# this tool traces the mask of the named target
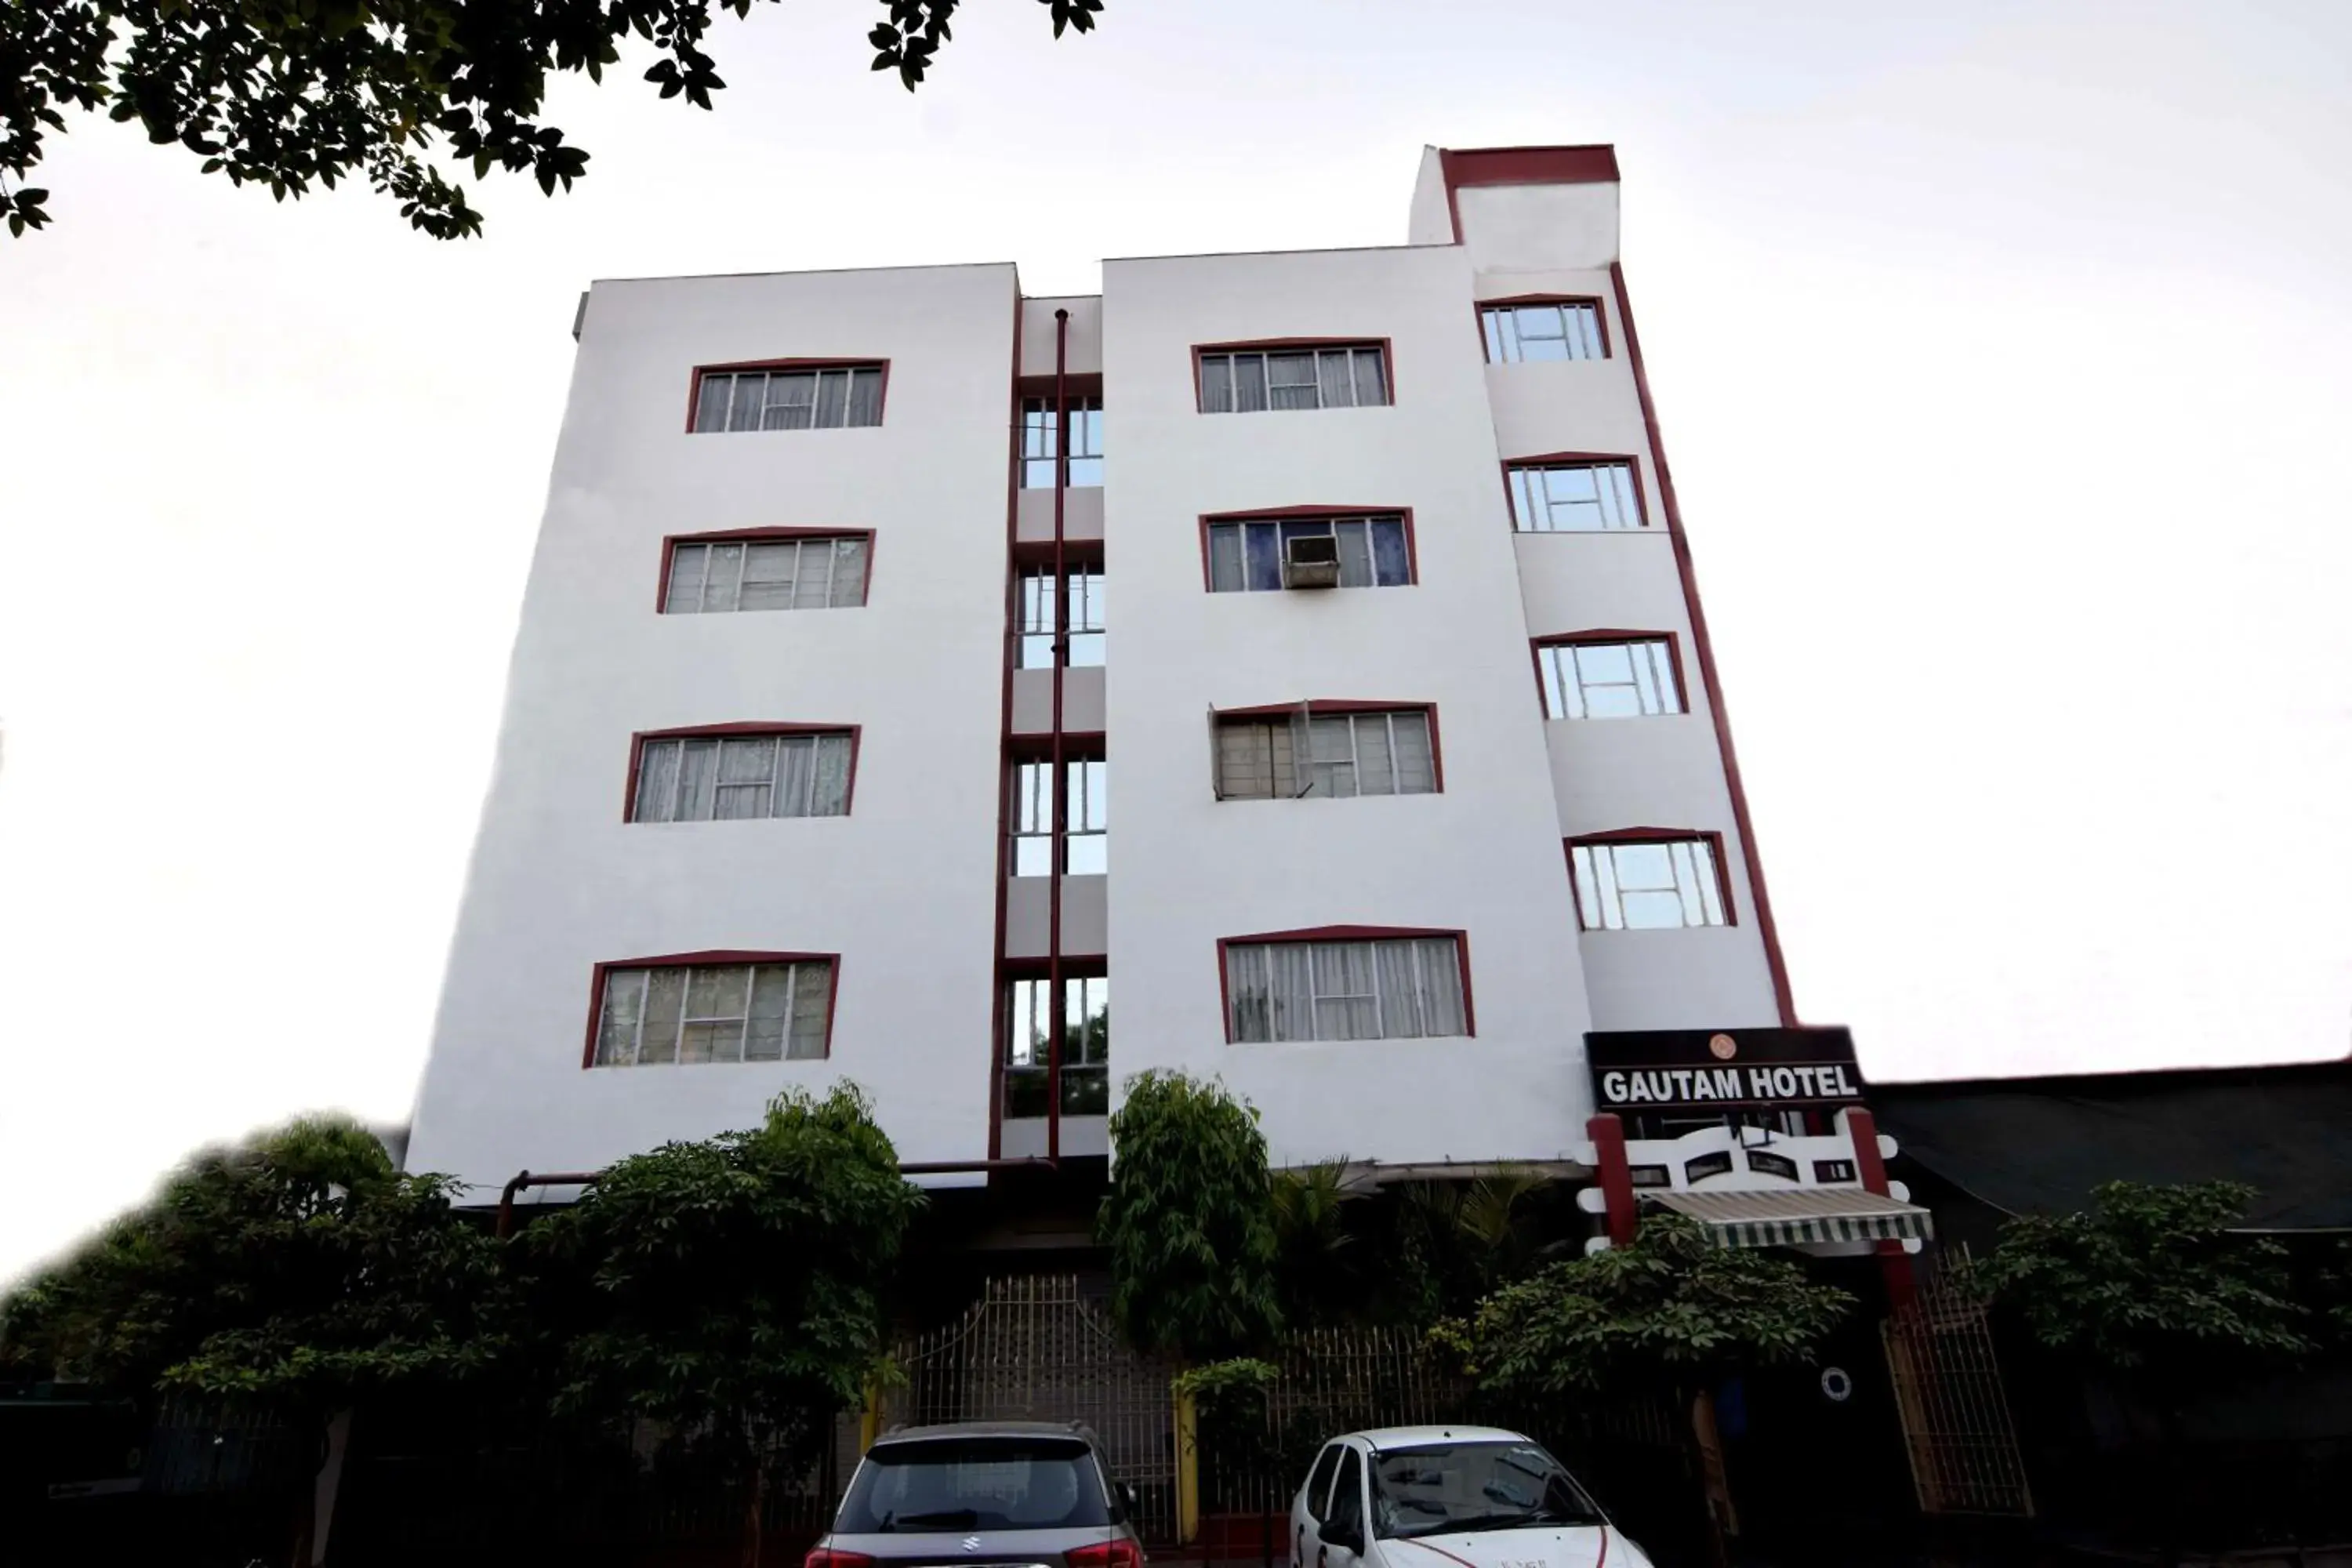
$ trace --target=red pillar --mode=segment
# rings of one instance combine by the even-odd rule
[[[1879,1149],[1874,1117],[1868,1110],[1856,1106],[1847,1112],[1849,1132],[1855,1152],[1856,1173],[1864,1190],[1888,1196],[1888,1180]],[[1911,1258],[1899,1240],[1883,1239],[1874,1243],[1891,1304],[1897,1310],[1910,1306],[1916,1298],[1916,1281]]]
[[[1636,1205],[1622,1119],[1617,1114],[1604,1111],[1588,1120],[1588,1134],[1595,1144],[1601,1185],[1606,1201],[1607,1233],[1613,1246],[1622,1247],[1631,1244],[1636,1229]]]

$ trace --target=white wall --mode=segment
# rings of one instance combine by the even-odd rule
[[[1009,266],[601,282],[591,298],[510,675],[507,713],[415,1125],[412,1166],[454,1172],[493,1191],[519,1168],[588,1169],[670,1139],[751,1123],[779,1088],[854,1077],[877,1092],[883,1123],[908,1161],[976,1158],[986,1154],[1004,613],[1007,423],[1017,282]],[[708,949],[839,952],[833,1057],[826,1062],[583,1069],[595,963]],[[742,720],[838,721],[863,725],[853,813],[844,818],[655,826],[624,824],[621,813],[632,731]],[[654,613],[663,535],[732,527],[834,524],[877,531],[869,601],[866,608],[671,616]],[[869,429],[689,436],[683,429],[695,364],[784,356],[889,358],[886,423]]]
[[[1347,1154],[1389,1162],[1558,1157],[1581,1135],[1589,1103],[1580,1048],[1588,1021],[1541,717],[1531,698],[1525,628],[1464,253],[1445,247],[1117,261],[1105,269],[1106,534],[1112,585],[1107,684],[1114,849],[1109,889],[1117,1078],[1152,1066],[1217,1074],[1259,1106],[1278,1162]],[[1466,929],[1469,939],[1476,1037],[1415,1041],[1227,1045],[1220,1001],[1218,939],[1329,923]],[[1388,698],[1437,704],[1446,785],[1442,795],[1334,801],[1216,802],[1210,788],[1208,710],[1307,698]],[[1310,594],[1207,594],[1202,580],[1200,516],[1297,503],[1413,509],[1419,585]],[[1193,405],[1191,346],[1211,342],[1321,335],[1392,339],[1395,407],[1204,416]]]

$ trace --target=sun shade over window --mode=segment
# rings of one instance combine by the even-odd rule
[[[856,1475],[834,1524],[835,1534],[921,1533],[1103,1527],[1112,1522],[1109,1502],[1088,1446],[1074,1437],[977,1436],[880,1443],[869,1451]]]

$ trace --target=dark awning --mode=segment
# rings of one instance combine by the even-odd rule
[[[2251,1184],[2261,1194],[2248,1212],[2247,1228],[2272,1230],[2352,1230],[2352,1060],[2292,1066],[1940,1082],[1873,1082],[1869,1099],[1881,1130],[1895,1139],[1902,1153],[1984,1203],[2011,1214],[2071,1212],[2087,1207],[2092,1188],[2112,1179],[2159,1184],[2230,1180]]]

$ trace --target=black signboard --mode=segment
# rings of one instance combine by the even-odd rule
[[[1832,1108],[1863,1103],[1865,1085],[1857,1067],[1850,1033],[1842,1027],[1588,1032],[1585,1042],[1598,1110],[1624,1112],[1704,1110]]]

